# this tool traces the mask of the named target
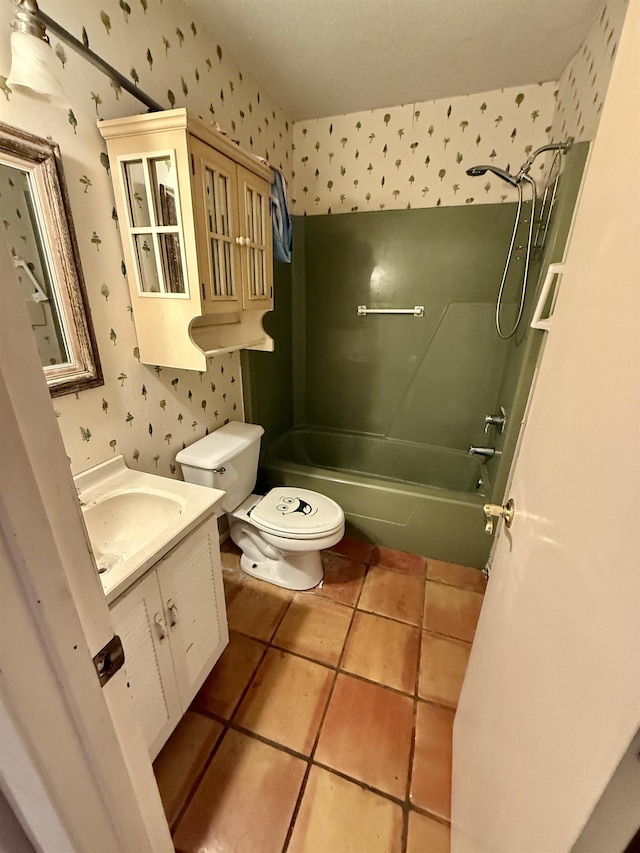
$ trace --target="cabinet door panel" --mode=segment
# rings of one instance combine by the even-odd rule
[[[182,715],[173,669],[169,633],[164,614],[156,573],[151,572],[116,601],[111,609],[111,616],[114,629],[121,639],[125,653],[125,665],[128,681],[145,742],[153,759]]]
[[[236,241],[238,233],[238,221],[236,183],[236,165],[228,158],[196,139],[191,137],[190,146],[194,162],[194,196],[196,200],[196,227],[201,270],[206,273],[203,290],[205,311],[218,312],[237,310],[241,307],[239,295],[240,263]]]
[[[240,248],[243,276],[243,304],[245,309],[271,308],[273,303],[272,296],[272,243],[271,222],[269,213],[270,187],[268,183],[242,167],[238,165],[238,177],[241,239],[244,241]]]
[[[214,518],[199,528],[165,558],[157,569],[161,592],[168,621],[176,679],[182,705],[185,710],[229,641],[219,552],[217,524]]]
[[[130,158],[126,156],[120,158],[126,204],[127,216],[122,225],[132,241],[133,253],[137,263],[136,276],[139,294],[187,295],[185,268],[182,249],[182,225],[179,214],[179,201],[178,179],[175,149],[158,155],[144,154]]]
[[[124,184],[125,188],[130,226],[137,228],[147,228],[151,226],[150,207],[147,192],[143,163],[142,158],[123,161]]]

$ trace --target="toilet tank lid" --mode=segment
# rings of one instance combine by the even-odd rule
[[[244,450],[251,444],[260,439],[264,432],[263,426],[238,422],[231,422],[210,433],[179,452],[176,457],[176,461],[182,464],[204,469],[211,469],[221,466],[224,462],[229,461]]]

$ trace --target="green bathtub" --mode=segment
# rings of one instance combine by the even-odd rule
[[[485,566],[493,538],[484,532],[483,506],[490,492],[485,466],[478,460],[460,451],[367,435],[305,426],[294,428],[278,438],[265,453],[260,465],[260,486],[265,490],[282,484],[311,489],[331,497],[343,508],[347,520],[356,534],[376,544],[478,568]]]

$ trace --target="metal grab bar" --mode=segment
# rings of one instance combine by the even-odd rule
[[[368,308],[364,305],[359,305],[357,308],[357,316],[364,316],[370,314],[397,314],[412,315],[418,317],[424,317],[424,306],[415,306],[414,308],[404,309],[374,309]]]

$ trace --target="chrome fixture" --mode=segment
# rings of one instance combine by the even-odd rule
[[[541,146],[532,153],[522,165],[514,176],[506,170],[500,168],[493,165],[479,165],[468,168],[465,173],[475,178],[490,172],[516,187],[528,174],[536,158],[541,154],[547,151],[555,151],[561,153],[566,152],[574,141],[571,136],[566,142],[560,143],[553,143]]]
[[[500,414],[487,414],[484,419],[485,423],[484,431],[487,435],[490,427],[495,426],[502,435],[506,424],[506,410],[501,405],[500,410]]]
[[[527,283],[532,247],[540,248],[547,232],[559,175],[559,169],[553,182],[550,178],[544,192],[540,217],[537,221],[538,226],[534,240],[533,232],[536,215],[537,187],[535,181],[530,177],[529,172],[536,158],[545,151],[556,151],[550,170],[551,175],[560,154],[566,152],[574,140],[570,137],[566,142],[543,145],[530,155],[514,176],[507,171],[491,165],[480,165],[471,167],[465,171],[469,176],[476,177],[490,172],[516,188],[518,192],[518,204],[507,256],[496,303],[495,322],[498,335],[503,339],[509,339],[515,334],[522,317],[526,295]],[[520,217],[523,203],[523,182],[529,183],[531,190],[531,209],[528,221],[528,234],[524,269],[517,317],[511,330],[507,334],[502,330],[500,316],[505,285],[515,245],[516,235],[521,221]],[[545,217],[544,212],[550,184],[552,189],[546,217],[546,223],[542,226]],[[543,227],[542,243],[537,240]],[[526,248],[518,245],[517,249]]]
[[[357,316],[365,316],[369,314],[399,314],[410,315],[418,317],[424,317],[424,306],[415,306],[414,308],[404,309],[376,309],[368,308],[364,305],[359,305],[357,308]]]
[[[548,151],[554,151],[564,153],[568,150],[573,142],[573,138],[571,136],[565,143],[553,143],[541,146],[529,156],[516,175],[514,180],[519,181],[528,173],[536,158],[541,154]]]
[[[494,532],[494,518],[498,519],[503,517],[507,529],[511,527],[515,513],[515,504],[511,497],[505,505],[487,504],[483,505],[483,510],[485,517],[485,532],[490,535]]]
[[[147,95],[124,76],[54,20],[39,9],[36,0],[12,0],[13,4],[17,7],[12,25],[12,49],[13,57],[12,66],[6,85],[22,86],[42,94],[56,96],[59,101],[62,93],[59,81],[53,80],[53,74],[42,74],[42,63],[47,61],[44,53],[36,46],[43,42],[49,45],[48,31],[53,33],[110,78],[116,84],[148,107],[150,111],[163,111],[163,107]],[[32,36],[36,40],[29,51],[24,36]],[[50,85],[54,92],[40,87],[43,82],[46,86]],[[32,83],[34,72],[38,78],[36,83]],[[30,62],[27,52],[31,54]]]
[[[506,171],[492,165],[477,165],[466,170],[467,174],[473,177],[481,176],[488,172],[492,173],[511,184],[514,186],[518,186],[518,179]]]
[[[468,455],[472,456],[476,456],[487,459],[502,455],[500,451],[493,448],[470,446],[468,450]]]

